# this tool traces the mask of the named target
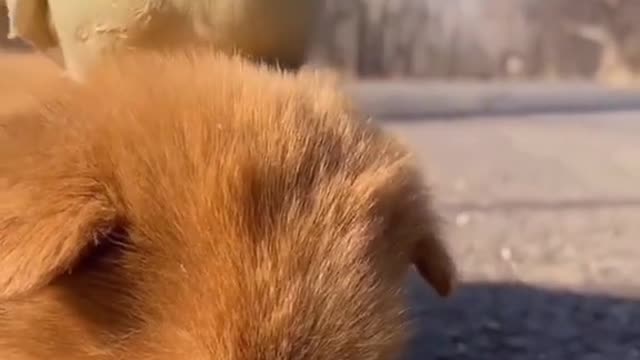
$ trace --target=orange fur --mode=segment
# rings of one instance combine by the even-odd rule
[[[423,180],[408,150],[373,123],[360,118],[335,85],[310,72],[283,74],[252,64],[244,59],[205,52],[189,52],[170,55],[132,54],[104,65],[83,84],[60,81],[52,85],[41,106],[0,118],[0,358],[4,360],[64,359],[219,360],[289,359],[389,359],[398,357],[407,333],[402,287],[411,263],[442,296],[452,292],[456,273],[441,237]]]
[[[0,50],[0,115],[13,113],[26,106],[32,106],[33,100],[37,99],[38,95],[32,93],[42,91],[53,79],[61,77],[59,70],[55,64],[49,60],[33,53],[2,53]]]

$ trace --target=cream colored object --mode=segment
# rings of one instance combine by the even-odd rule
[[[104,56],[129,48],[162,48],[173,47],[189,43],[211,45],[227,52],[238,51],[250,57],[273,63],[277,62],[288,68],[298,68],[304,63],[306,50],[319,10],[320,0],[6,0],[10,19],[10,36],[22,38],[66,68],[72,77],[79,80]]]

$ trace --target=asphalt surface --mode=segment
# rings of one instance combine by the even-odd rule
[[[385,126],[406,140],[416,151],[433,185],[438,210],[445,215],[448,240],[461,269],[463,283],[456,295],[448,300],[439,299],[415,277],[409,287],[416,334],[407,359],[548,360],[640,360],[640,205],[640,112],[600,112],[587,114],[560,114],[451,118],[381,119]]]

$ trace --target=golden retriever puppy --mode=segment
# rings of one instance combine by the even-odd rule
[[[444,297],[454,289],[455,267],[443,241],[424,180],[407,148],[353,110],[337,85],[305,70],[297,74],[277,72],[238,56],[193,51],[173,54],[132,53],[106,64],[81,83],[58,81],[41,94],[41,105],[0,119],[0,360],[66,359],[215,360],[280,360],[393,359],[399,357],[408,331],[403,286],[411,264]]]
[[[10,37],[21,38],[66,68],[72,78],[79,80],[106,55],[119,53],[122,49],[135,48],[161,49],[192,44],[204,44],[226,52],[238,52],[252,59],[278,64],[284,68],[297,69],[304,63],[307,49],[321,6],[321,0],[102,0],[80,1],[56,0],[4,0],[8,8],[10,21]]]

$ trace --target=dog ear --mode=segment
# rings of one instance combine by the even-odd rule
[[[387,210],[387,221],[386,230],[389,237],[392,241],[398,241],[410,262],[425,281],[441,296],[449,296],[455,289],[457,281],[457,271],[455,263],[443,238],[439,217],[432,206],[431,198],[422,178],[413,164],[405,162],[397,173],[389,177],[388,188],[392,190],[387,195],[387,200],[383,202]]]
[[[417,271],[436,291],[441,296],[448,296],[454,291],[457,281],[457,272],[455,264],[448,250],[444,241],[438,220],[434,213],[428,209],[423,209],[416,214],[421,214],[421,218],[417,218],[418,222],[414,224],[416,230],[415,237],[412,242],[413,246],[410,255],[411,260]],[[422,199],[425,203],[427,199]],[[427,204],[422,206],[426,208]]]
[[[58,275],[69,270],[92,246],[101,235],[115,225],[116,213],[101,184],[97,182],[81,159],[72,152],[46,134],[54,129],[47,130],[30,116],[14,117],[8,121],[0,118],[0,301],[25,294],[44,286]],[[56,134],[61,133],[58,127]]]
[[[70,269],[90,248],[104,232],[108,231],[115,222],[115,214],[104,200],[97,196],[88,184],[67,179],[65,184],[52,184],[42,181],[32,181],[14,184],[0,184],[0,301],[22,295],[45,285],[58,275]]]

